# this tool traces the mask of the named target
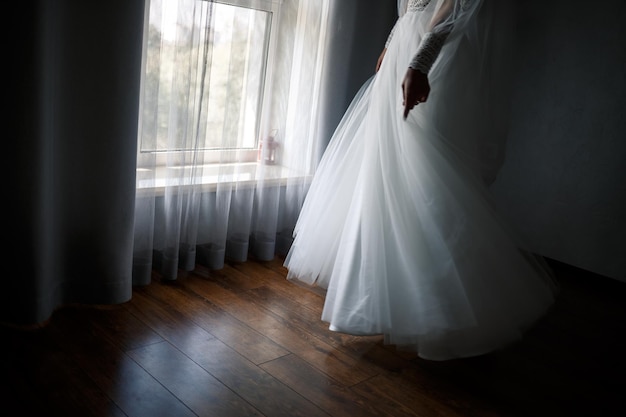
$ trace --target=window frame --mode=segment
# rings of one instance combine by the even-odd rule
[[[269,19],[270,25],[266,63],[263,74],[263,85],[260,100],[261,104],[258,116],[260,121],[254,148],[243,147],[239,148],[195,150],[157,150],[141,151],[141,143],[137,143],[137,168],[142,170],[154,168],[165,167],[169,158],[174,154],[188,154],[196,152],[205,164],[225,164],[239,163],[248,164],[259,161],[260,134],[265,130],[263,123],[264,117],[270,106],[268,90],[275,60],[277,37],[279,33],[279,15],[283,0],[200,0],[256,10],[270,13]],[[148,24],[144,31],[144,39],[147,39]],[[146,19],[149,19],[149,7],[147,7]],[[175,159],[188,160],[185,157]]]

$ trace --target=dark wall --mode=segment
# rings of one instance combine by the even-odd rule
[[[506,162],[493,189],[501,210],[509,216],[535,252],[599,274],[626,281],[626,118],[623,113],[626,105],[626,4],[621,0],[605,0],[601,4],[579,0],[531,1],[518,2],[517,73],[513,101],[513,113]]]

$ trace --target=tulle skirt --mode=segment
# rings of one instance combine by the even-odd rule
[[[293,244],[285,260],[289,278],[326,289],[322,320],[328,322],[331,330],[357,335],[384,335],[385,342],[416,351],[423,359],[440,360],[479,355],[504,347],[521,338],[523,332],[545,313],[554,301],[555,287],[549,269],[527,251],[497,214],[468,147],[468,115],[460,107],[441,116],[444,101],[459,94],[451,89],[458,85],[451,77],[463,70],[432,77],[430,99],[412,110],[407,119],[403,119],[401,83],[410,59],[410,51],[417,51],[423,25],[418,14],[407,14],[396,30],[379,72],[362,86],[342,119],[318,167],[296,226]]]

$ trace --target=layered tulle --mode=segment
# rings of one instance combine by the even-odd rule
[[[459,88],[464,68],[434,67],[429,99],[412,110],[405,121],[402,116],[401,83],[411,56],[406,50],[417,50],[425,25],[425,14],[409,13],[399,22],[379,72],[362,86],[338,127],[316,173],[296,227],[294,243],[285,261],[289,278],[327,289],[322,318],[332,330],[359,335],[383,334],[386,342],[414,350],[423,358],[439,360],[482,354],[507,345],[519,339],[525,330],[544,314],[553,302],[555,287],[548,269],[525,249],[494,210],[484,183],[476,152],[476,123],[471,110],[464,111],[461,104],[472,102]],[[463,42],[447,44],[441,54],[457,52],[449,49],[462,47]],[[450,98],[459,100],[451,106]]]

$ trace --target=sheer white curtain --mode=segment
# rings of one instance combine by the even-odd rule
[[[133,284],[138,285],[149,283],[152,268],[159,268],[164,279],[175,279],[179,270],[192,270],[198,262],[214,269],[221,268],[226,258],[244,262],[249,254],[261,260],[272,259],[276,252],[285,252],[290,244],[292,230],[318,159],[319,123],[318,112],[329,0],[233,0],[216,2],[203,0],[151,0],[146,4],[144,57],[138,144],[133,273]]]

